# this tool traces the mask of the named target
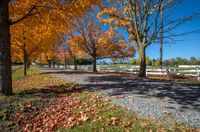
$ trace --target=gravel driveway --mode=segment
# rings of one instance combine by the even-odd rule
[[[45,73],[43,74],[51,74],[64,79],[69,82],[79,84],[83,87],[102,92],[107,93],[110,97],[112,102],[120,106],[125,107],[132,110],[138,114],[143,116],[152,118],[156,119],[160,121],[171,121],[171,119],[175,119],[178,123],[184,123],[192,127],[196,127],[200,128],[200,85],[196,84],[180,82],[143,79],[140,79],[127,76],[113,74],[97,73],[96,74],[89,72],[78,71],[66,70],[61,70],[43,69]]]

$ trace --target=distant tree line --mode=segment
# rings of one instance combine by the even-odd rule
[[[84,59],[78,59],[77,62],[78,65],[90,65],[94,62],[93,61],[92,59],[86,59],[82,58]]]
[[[190,59],[183,58],[179,57],[175,57],[177,58],[168,59],[163,62],[163,66],[170,66],[174,65],[172,66],[179,65],[200,65],[200,58],[191,57]],[[160,66],[159,59],[151,59],[148,57],[146,57],[146,64],[149,66]],[[132,59],[130,63],[132,65],[139,65],[139,59]]]

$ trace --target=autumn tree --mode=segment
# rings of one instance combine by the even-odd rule
[[[36,14],[42,14],[43,12],[48,13],[50,18],[54,18],[50,20],[53,22],[59,21],[64,23],[62,24],[66,24],[66,19],[71,20],[70,17],[79,16],[85,12],[83,11],[86,11],[90,9],[93,4],[98,4],[99,0],[94,1],[92,0],[74,0],[76,1],[68,0],[64,1],[58,0],[45,0],[41,1],[35,0],[12,0],[14,1],[8,0],[1,0],[0,3],[0,75],[1,73],[0,78],[1,78],[0,83],[0,93],[7,95],[13,94],[12,93],[12,86],[11,65],[11,57],[10,46],[11,46],[10,39],[10,26],[20,22],[27,18]],[[62,19],[55,19],[57,17],[53,17],[52,16],[56,16],[63,19],[63,21],[60,20]]]
[[[11,61],[10,42],[10,26],[16,23],[21,21],[29,16],[34,14],[35,5],[33,4],[32,4],[28,6],[24,6],[24,8],[22,8],[26,10],[22,10],[20,11],[24,13],[12,18],[10,16],[9,4],[13,4],[16,2],[14,1],[10,2],[10,0],[1,0],[0,3],[0,75],[1,80],[0,85],[0,92],[3,94],[8,95],[12,94],[12,85],[11,66]]]
[[[90,12],[84,16],[80,22],[76,23],[77,24],[74,29],[74,32],[72,36],[79,48],[90,56],[93,60],[93,72],[97,72],[96,63],[97,59],[108,58],[115,58],[132,57],[133,55],[133,49],[130,45],[126,44],[126,41],[118,31],[112,30],[104,31],[101,26],[103,25],[97,20],[95,20],[95,13],[92,11]]]
[[[80,45],[81,40],[80,36],[76,36],[72,34],[74,33],[72,31],[68,33],[66,39],[67,37],[65,44],[64,42],[64,46],[66,51],[67,56],[72,59],[72,63],[74,64],[74,70],[77,70],[77,67],[78,59],[84,58],[88,58],[87,52],[83,51],[80,46],[79,43]]]
[[[139,55],[140,60],[140,64],[139,77],[145,77],[146,75],[146,49],[152,42],[158,38],[161,26],[160,19],[160,14],[163,8],[166,8],[173,2],[175,1],[171,0],[146,0],[142,1],[138,0],[126,0],[124,1],[121,0],[117,1],[112,1],[113,4],[111,4],[107,6],[102,7],[102,10],[99,12],[98,17],[100,21],[104,23],[109,24],[114,28],[121,27],[126,28],[129,35],[130,40],[132,41]],[[102,15],[107,14],[108,18],[104,18]]]
[[[10,31],[11,35],[11,44],[12,48],[11,49],[12,53],[12,57],[19,56],[21,55],[23,57],[18,57],[23,59],[22,60],[19,60],[24,63],[24,68],[23,68],[24,73],[22,74],[26,75],[26,71],[28,68],[31,61],[30,58],[34,58],[34,53],[39,51],[41,46],[39,42],[41,38],[39,37],[43,35],[38,31],[42,29],[41,26],[39,29],[37,25],[34,25],[34,23],[28,19],[27,19],[22,22],[14,25],[15,26],[12,26]],[[18,54],[15,54],[16,51],[14,50],[17,50]],[[23,53],[20,53],[21,52]]]
[[[173,30],[187,22],[189,22],[199,17],[199,13],[192,15],[188,16],[184,16],[172,19],[173,10],[175,6],[179,4],[182,0],[125,0],[121,0],[113,1],[115,0],[110,0],[103,6],[102,6],[101,10],[98,15],[100,21],[111,26],[111,28],[125,28],[129,35],[129,39],[131,40],[139,55],[140,60],[140,64],[139,77],[145,77],[146,71],[146,60],[145,62],[146,54],[146,48],[153,43],[160,41],[162,46],[163,41],[163,37],[167,41],[175,40],[173,38],[178,36],[187,34],[192,32],[180,33],[174,33]],[[163,51],[161,46],[161,52]],[[161,53],[161,60],[162,58],[162,53]],[[198,32],[199,30],[194,31]]]

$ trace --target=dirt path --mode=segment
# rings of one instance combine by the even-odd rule
[[[79,84],[83,87],[87,88],[101,92],[107,93],[111,98],[112,102],[123,107],[125,107],[134,111],[140,115],[158,119],[162,122],[164,114],[169,116],[169,117],[174,119],[181,123],[185,123],[193,127],[200,127],[200,85],[196,84],[180,82],[170,81],[153,80],[145,79],[140,79],[127,76],[120,76],[115,74],[97,73],[95,74],[90,72],[67,70],[61,70],[43,69],[45,73],[43,74],[48,74],[57,76],[64,79],[68,82]]]

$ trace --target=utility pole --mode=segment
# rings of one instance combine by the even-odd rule
[[[161,27],[160,32],[160,66],[162,69],[163,61],[163,6],[160,13],[160,23]]]

